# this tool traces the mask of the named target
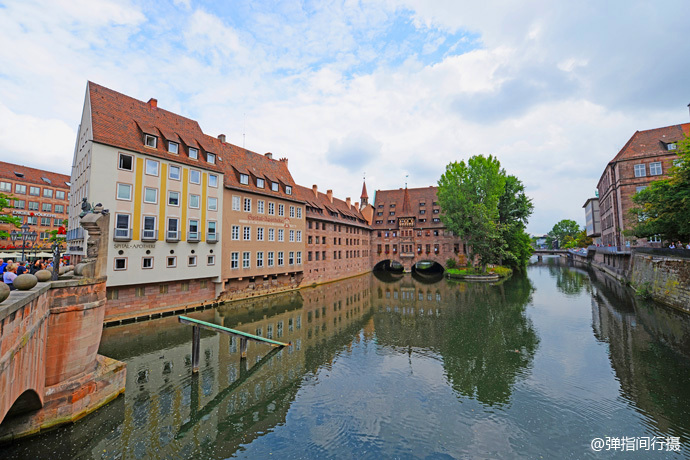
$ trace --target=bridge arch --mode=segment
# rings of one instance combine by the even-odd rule
[[[374,271],[378,271],[401,272],[404,270],[404,266],[398,261],[391,259],[384,259],[375,264],[373,268]]]
[[[3,422],[14,416],[37,410],[43,407],[43,402],[39,394],[34,389],[27,389],[16,399],[5,415]]]

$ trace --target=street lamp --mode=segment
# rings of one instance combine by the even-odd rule
[[[35,231],[29,232],[30,226],[25,223],[20,227],[21,231],[17,232],[15,229],[10,233],[10,237],[16,248],[16,241],[21,238],[22,244],[22,261],[24,261],[24,253],[26,246],[26,242],[29,241],[33,243],[37,237],[37,232]]]

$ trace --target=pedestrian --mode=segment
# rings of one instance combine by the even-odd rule
[[[672,241],[669,246],[670,249],[674,249],[676,248],[674,243]]]
[[[42,269],[40,259],[37,259],[31,267],[30,272],[32,274],[34,274]]]
[[[26,262],[24,261],[20,261],[18,266],[16,272],[18,276],[27,272]]]
[[[7,265],[7,263],[2,259],[0,259],[0,274],[4,273],[5,268]]]
[[[14,280],[17,276],[16,272],[17,266],[14,264],[8,264],[5,272],[3,275],[3,282],[9,286],[10,290],[15,290],[13,283]]]
[[[690,250],[690,243],[688,243],[686,247],[686,249]]]

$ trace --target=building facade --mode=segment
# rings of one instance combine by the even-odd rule
[[[601,245],[601,227],[600,218],[599,199],[595,197],[596,198],[589,198],[582,207],[585,209],[586,224],[585,225],[586,235],[592,239],[594,244],[597,245]]]
[[[223,164],[225,175],[223,218],[223,261],[222,274],[224,299],[270,292],[296,287],[301,283],[305,264],[305,214],[304,205],[297,196],[296,186],[288,168],[287,159],[274,160],[271,153],[261,155],[229,144]]]
[[[299,198],[305,202],[306,212],[306,263],[303,284],[322,283],[371,271],[372,267],[370,257],[371,228],[361,212],[359,203],[353,203],[349,197],[344,201],[334,197],[331,189],[326,194],[319,192],[317,186],[313,185],[311,189],[301,186],[297,187]]]
[[[29,231],[36,231],[38,235],[36,241],[32,243],[27,243],[27,247],[50,251],[50,231],[59,229],[68,216],[68,199],[70,188],[70,177],[66,175],[4,162],[0,162],[0,193],[10,197],[11,214],[21,219],[21,223],[30,225]],[[4,252],[10,251],[15,253],[15,248],[21,249],[21,241],[13,242],[9,239],[0,240],[0,248]],[[0,229],[9,232],[18,229],[12,225],[0,222]]]
[[[405,270],[411,270],[413,266],[420,262],[436,262],[445,267],[447,259],[454,258],[461,264],[466,263],[466,248],[464,242],[445,227],[440,218],[441,209],[437,201],[436,187],[431,186],[424,188],[389,190],[377,190],[375,197],[371,244],[373,266],[386,261],[392,261],[402,264]]]
[[[110,212],[110,240],[108,244],[108,305],[105,318],[130,314],[133,310],[169,308],[189,301],[200,302],[214,299],[219,291],[221,267],[219,238],[222,232],[223,172],[218,164],[225,152],[221,140],[203,134],[197,122],[158,108],[155,98],[146,103],[89,82],[74,156],[70,198],[68,242],[69,253],[83,257],[87,236],[82,233],[78,223],[83,203],[99,203]]]
[[[648,186],[650,182],[667,177],[668,172],[677,158],[677,143],[690,133],[690,123],[660,128],[636,132],[614,158],[608,163],[597,185],[599,196],[601,228],[601,241],[603,245],[617,247],[623,250],[632,246],[661,246],[662,242],[657,238],[646,239],[628,238],[623,233],[629,226],[630,217],[629,212],[633,205],[632,198],[634,194]]]

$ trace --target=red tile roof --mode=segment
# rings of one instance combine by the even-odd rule
[[[666,144],[677,142],[690,134],[690,123],[682,124],[642,131],[636,131],[611,162],[615,162],[635,158],[676,153],[666,149]]]
[[[51,188],[57,188],[69,190],[69,186],[65,183],[69,183],[71,179],[69,176],[62,174],[9,163],[0,161],[0,179],[8,179],[13,181],[30,183]],[[16,176],[15,172],[23,175],[23,177]],[[44,177],[51,182],[43,180]]]
[[[368,196],[366,188],[366,184],[367,183],[363,182],[363,187],[360,198],[368,198]]]
[[[372,228],[388,228],[392,225],[397,226],[398,217],[415,217],[417,222],[415,226],[420,227],[440,228],[444,226],[441,221],[434,223],[433,218],[440,218],[440,214],[433,214],[433,208],[440,209],[440,206],[432,206],[437,200],[436,192],[438,187],[431,186],[423,188],[411,188],[392,190],[377,190],[375,194],[374,212]],[[396,220],[396,224],[388,224],[388,220],[393,218]],[[394,217],[389,215],[389,211],[395,211]],[[421,209],[425,210],[424,214],[418,213]],[[383,212],[382,216],[377,215],[378,212]],[[420,219],[426,219],[426,222],[420,222]],[[392,204],[396,204],[394,208],[389,207]],[[379,224],[375,223],[378,220],[383,222]],[[424,202],[424,206],[419,205]]]
[[[315,194],[313,189],[297,185],[296,189],[298,198],[307,203],[308,206],[324,210],[323,214],[318,214],[319,219],[351,225],[355,225],[366,228],[370,228],[361,212],[357,210],[353,204],[348,208],[346,201],[333,197],[333,203],[329,200],[328,195],[317,191]],[[337,214],[337,216],[333,216],[328,212],[329,210]],[[355,221],[346,217],[357,219]]]
[[[223,153],[222,143],[216,138],[204,134],[197,122],[88,81],[88,95],[91,107],[93,136],[95,142],[129,150],[201,168],[219,171],[219,166],[207,163],[205,153],[209,151],[222,157]],[[167,153],[167,143],[163,139],[177,141],[175,137],[180,137],[185,145],[198,148],[197,140],[202,139],[207,148],[200,152],[198,161],[190,158],[187,150],[180,145],[178,154]],[[158,137],[157,148],[152,148],[144,145],[144,132]]]
[[[219,140],[202,132],[198,122],[159,108],[157,103],[153,105],[130,97],[89,81],[88,87],[91,106],[94,141],[194,166],[224,173],[224,186],[297,201],[294,191],[295,184],[287,166],[287,160],[274,160],[268,157]],[[144,133],[155,135],[159,139],[156,149],[144,146]],[[180,142],[178,155],[167,152],[167,141]],[[188,147],[199,148],[199,160],[194,160],[188,156]],[[239,172],[250,175],[249,185],[240,184]],[[267,179],[265,186],[262,190],[256,186],[256,177]],[[216,164],[211,164],[206,161],[206,153],[216,154]],[[270,182],[279,182],[279,192],[272,191]],[[293,195],[286,194],[285,185],[293,188]]]

